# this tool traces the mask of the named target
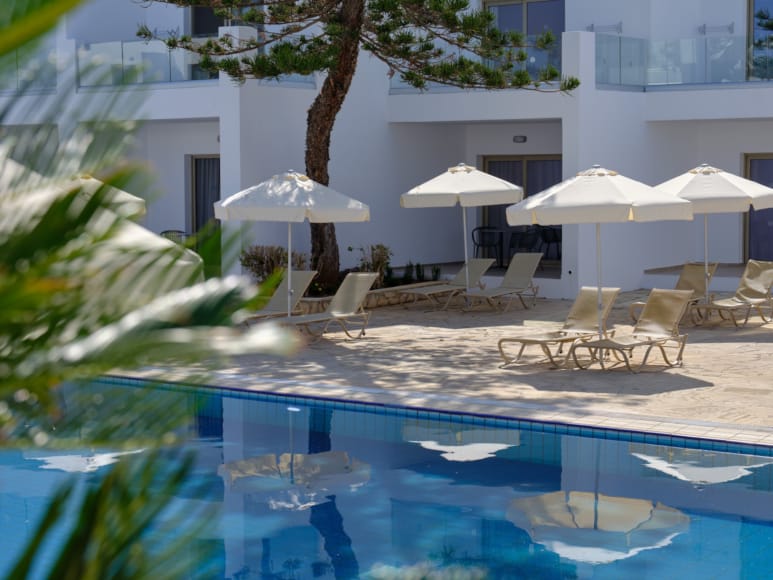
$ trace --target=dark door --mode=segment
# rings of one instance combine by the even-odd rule
[[[214,218],[214,203],[220,199],[220,161],[219,157],[206,156],[208,157],[194,157],[192,161],[193,177],[193,189],[192,218],[193,232],[196,236],[197,243],[196,248],[204,260],[205,266],[205,274],[207,278],[220,276],[222,272],[221,262],[220,223]]]
[[[748,258],[760,260],[773,260],[773,209],[755,210],[749,211],[748,226]],[[773,188],[773,156],[768,158],[758,157],[748,158],[748,178],[757,182]]]

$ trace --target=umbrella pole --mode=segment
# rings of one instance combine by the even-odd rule
[[[601,249],[600,225],[599,221],[596,224],[596,254],[597,276],[597,303],[598,325],[599,338],[603,340],[602,316],[603,304],[602,281]]]
[[[466,288],[468,292],[470,289],[469,277],[468,260],[467,230],[466,211],[466,207],[462,207],[463,236],[464,244],[464,260],[465,276]]]
[[[709,275],[708,252],[708,223],[707,225],[708,214],[704,214],[704,266],[705,288],[705,302],[708,303],[709,301]]]
[[[287,307],[288,311],[287,314],[290,318],[292,309],[292,269],[292,238],[291,231],[292,223],[288,221],[288,255],[287,278]]]

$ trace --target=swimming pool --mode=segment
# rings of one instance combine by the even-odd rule
[[[405,578],[409,572],[434,572],[437,578],[767,578],[773,568],[773,458],[771,449],[567,426],[239,392],[166,385],[147,393],[132,381],[113,379],[78,388],[78,395],[93,402],[126,398],[125,409],[140,398],[156,401],[158,407],[185,411],[184,445],[197,453],[193,487],[203,491],[198,495],[175,498],[181,507],[193,502],[215,506],[217,513],[199,541],[214,550],[218,578]],[[44,449],[5,451],[0,454],[0,518],[5,559],[0,564],[0,576],[24,543],[56,485],[72,474],[87,483],[124,454],[144,453],[139,442],[135,448],[57,451]],[[123,437],[144,428],[142,424],[125,425],[118,420]],[[64,394],[66,411],[75,412],[78,405]]]

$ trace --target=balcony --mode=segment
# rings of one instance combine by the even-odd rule
[[[51,50],[49,46],[30,55],[15,51],[0,60],[0,92],[16,93],[21,92],[53,92],[57,89],[58,75],[55,51]]]
[[[78,81],[79,87],[98,87],[134,84],[172,83],[217,79],[218,75],[202,69],[199,65],[199,55],[182,49],[169,50],[163,41],[141,41],[120,41],[86,44],[79,46],[77,52]],[[275,82],[315,86],[314,76],[289,75]]]
[[[710,85],[769,81],[773,75],[773,51],[767,44],[751,46],[746,36],[730,35],[697,37],[667,40],[654,40],[596,33],[596,84],[602,87],[617,87],[641,90],[655,90],[669,86]]]

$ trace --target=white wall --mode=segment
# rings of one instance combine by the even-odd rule
[[[185,160],[186,155],[210,155],[219,153],[218,134],[218,122],[214,120],[190,120],[186,122],[149,122],[144,124],[137,133],[136,145],[131,154],[133,159],[145,161],[149,170],[155,176],[154,189],[146,194],[148,199],[148,211],[143,224],[153,231],[158,232],[168,229],[178,229],[190,232],[190,189]]]

